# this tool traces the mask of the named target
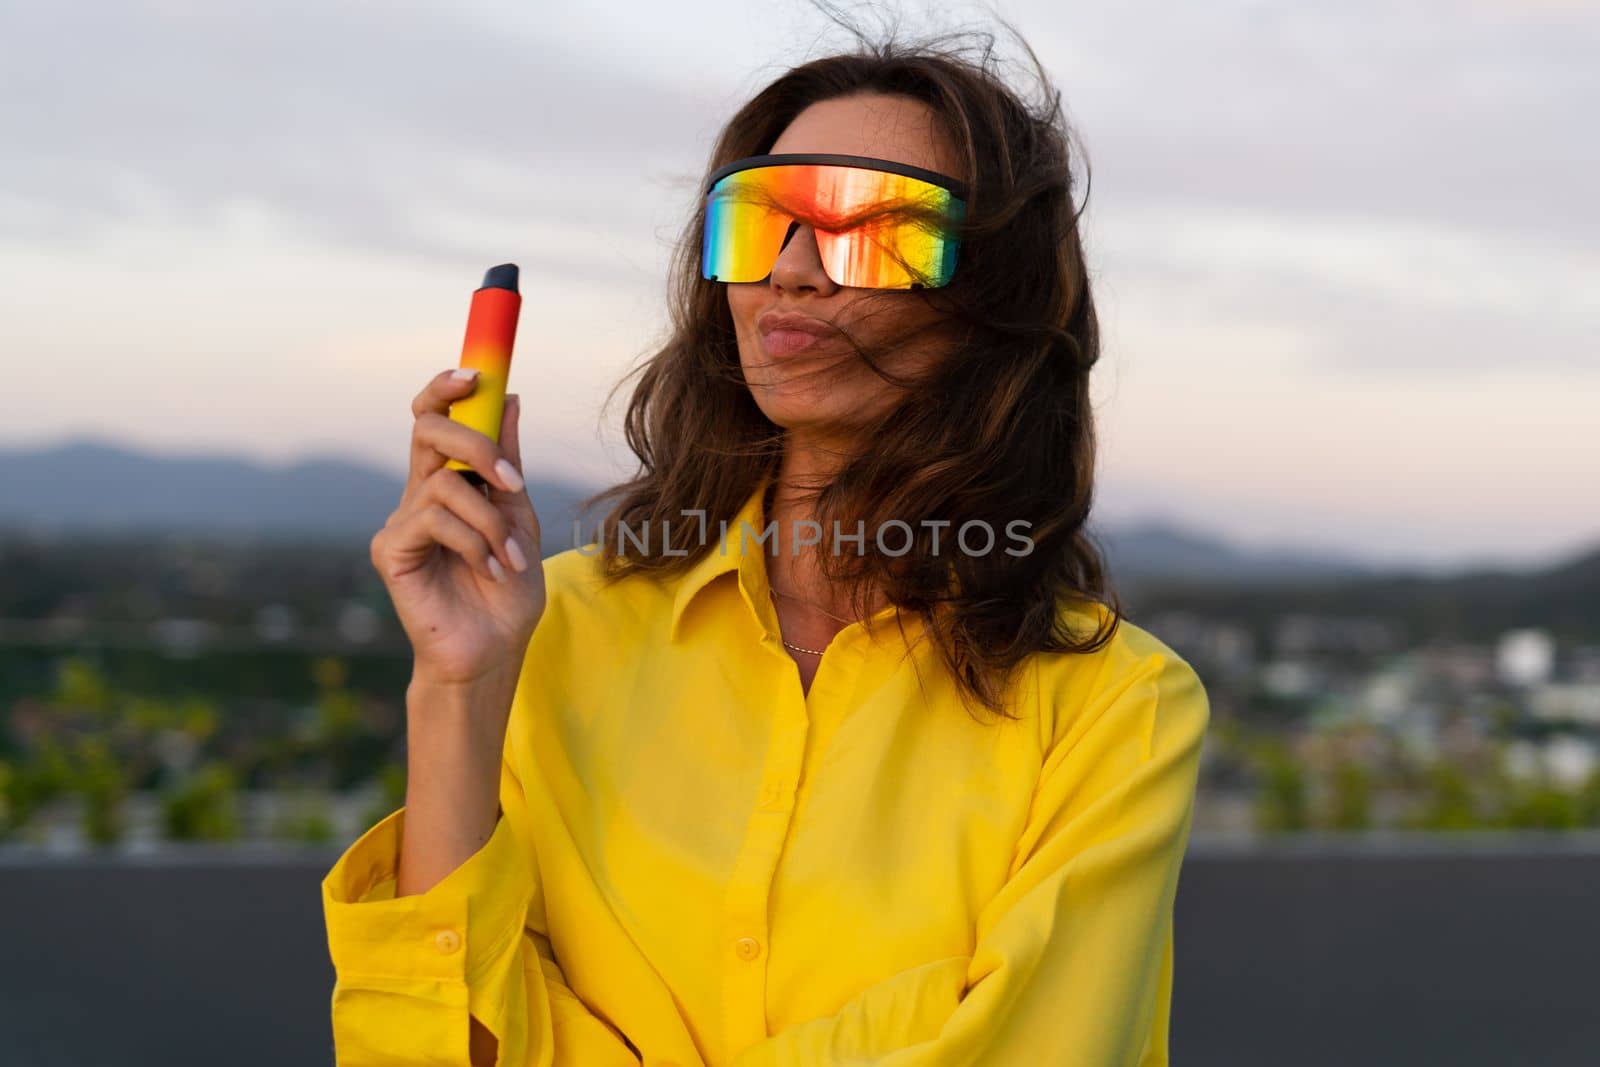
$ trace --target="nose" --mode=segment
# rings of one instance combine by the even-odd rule
[[[810,240],[794,241],[794,237],[804,227],[798,222],[791,222],[769,277],[770,282],[777,287],[793,289],[810,288],[826,292],[837,288],[824,270],[813,232]]]

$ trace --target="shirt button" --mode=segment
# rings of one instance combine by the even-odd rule
[[[448,955],[457,951],[461,946],[461,937],[455,930],[446,929],[438,931],[434,936],[433,943],[438,952],[444,955]]]
[[[735,943],[736,952],[741,958],[748,961],[757,958],[761,951],[761,943],[753,937],[741,937]]]

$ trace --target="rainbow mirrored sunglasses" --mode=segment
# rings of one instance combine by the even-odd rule
[[[707,187],[701,270],[704,279],[733,283],[765,281],[792,232],[800,224],[812,225],[824,271],[836,284],[847,287],[889,289],[939,288],[949,282],[956,265],[959,240],[950,230],[965,218],[966,184],[936,172],[887,160],[855,155],[791,153],[748,157],[720,167],[710,176]]]

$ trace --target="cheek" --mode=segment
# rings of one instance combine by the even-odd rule
[[[747,358],[752,345],[758,343],[755,321],[765,305],[760,295],[741,290],[738,286],[728,285],[728,306],[741,359]]]
[[[727,303],[731,316],[742,333],[755,313],[761,299],[760,295],[749,291],[749,286],[733,284],[725,284]]]

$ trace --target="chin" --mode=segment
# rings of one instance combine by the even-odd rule
[[[870,447],[870,430],[859,425],[855,419],[838,414],[809,411],[801,413],[779,411],[772,421],[797,440],[803,439],[809,447],[818,447],[841,456],[854,455],[863,447]]]
[[[788,431],[802,431],[825,437],[858,432],[863,422],[863,412],[878,399],[869,391],[851,389],[852,381],[842,381],[821,361],[804,368],[794,364],[777,367],[745,367],[746,378],[751,394],[759,408],[770,421]]]
[[[830,425],[833,420],[829,418],[828,413],[821,411],[810,405],[780,401],[775,403],[770,402],[759,405],[768,419],[779,427],[790,431],[819,429]]]

